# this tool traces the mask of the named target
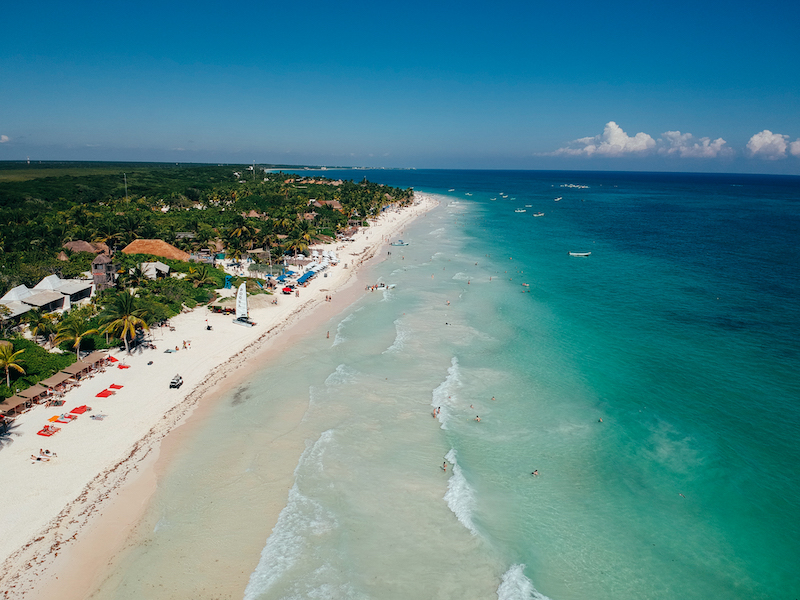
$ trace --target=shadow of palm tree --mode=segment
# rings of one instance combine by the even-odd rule
[[[14,423],[9,424],[4,422],[0,427],[0,450],[11,445],[20,434],[15,431],[19,426]]]

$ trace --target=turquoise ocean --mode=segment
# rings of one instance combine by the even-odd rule
[[[138,533],[93,598],[217,598],[215,584],[235,568],[247,586],[223,596],[255,600],[318,598],[343,599],[473,598],[580,600],[797,598],[800,593],[800,247],[800,178],[746,175],[474,171],[326,171],[325,176],[371,180],[437,194],[441,204],[401,234],[408,246],[392,248],[372,274],[395,288],[369,293],[260,370],[216,405],[163,475]],[[263,526],[264,490],[274,484],[264,440],[274,441],[284,405],[291,400],[303,408],[300,423],[303,439],[286,503],[273,530]]]

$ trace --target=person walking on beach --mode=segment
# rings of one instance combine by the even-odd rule
[[[445,473],[447,469],[447,462],[445,462],[447,461],[443,462],[443,464],[442,468]]]

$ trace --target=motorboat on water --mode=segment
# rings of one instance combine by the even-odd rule
[[[402,239],[399,240],[390,244],[392,246],[408,246],[409,244],[408,242],[404,242]]]
[[[516,210],[515,208],[515,213],[525,213],[526,211],[526,209],[522,208],[517,208]]]
[[[541,212],[537,212],[539,213],[534,213],[533,217],[543,217],[545,213]]]
[[[561,200],[562,200],[563,197],[558,197],[553,200],[556,202],[557,202]]]
[[[571,256],[578,257],[587,257],[591,255],[591,252],[569,252],[570,257]]]

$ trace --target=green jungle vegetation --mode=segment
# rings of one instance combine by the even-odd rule
[[[63,247],[66,242],[81,241],[105,244],[113,253],[113,261],[119,275],[116,287],[95,296],[90,304],[63,314],[43,314],[34,309],[23,316],[23,327],[5,318],[0,305],[0,339],[10,340],[11,344],[0,344],[0,396],[5,397],[48,377],[75,360],[76,352],[129,344],[136,331],[216,298],[213,290],[222,286],[225,272],[209,264],[184,262],[146,255],[129,255],[118,252],[135,239],[161,239],[191,254],[205,248],[236,260],[248,254],[258,262],[253,268],[279,261],[283,253],[306,253],[314,241],[327,241],[352,225],[365,226],[387,206],[410,204],[414,192],[364,181],[339,181],[276,171],[274,166],[51,162],[32,164],[0,162],[0,296],[20,283],[32,287],[51,273],[68,279],[90,270],[94,252],[71,252]],[[150,281],[139,269],[141,261],[158,260],[171,266],[171,277]],[[21,337],[25,329],[34,341]],[[63,354],[48,351],[57,346]]]

